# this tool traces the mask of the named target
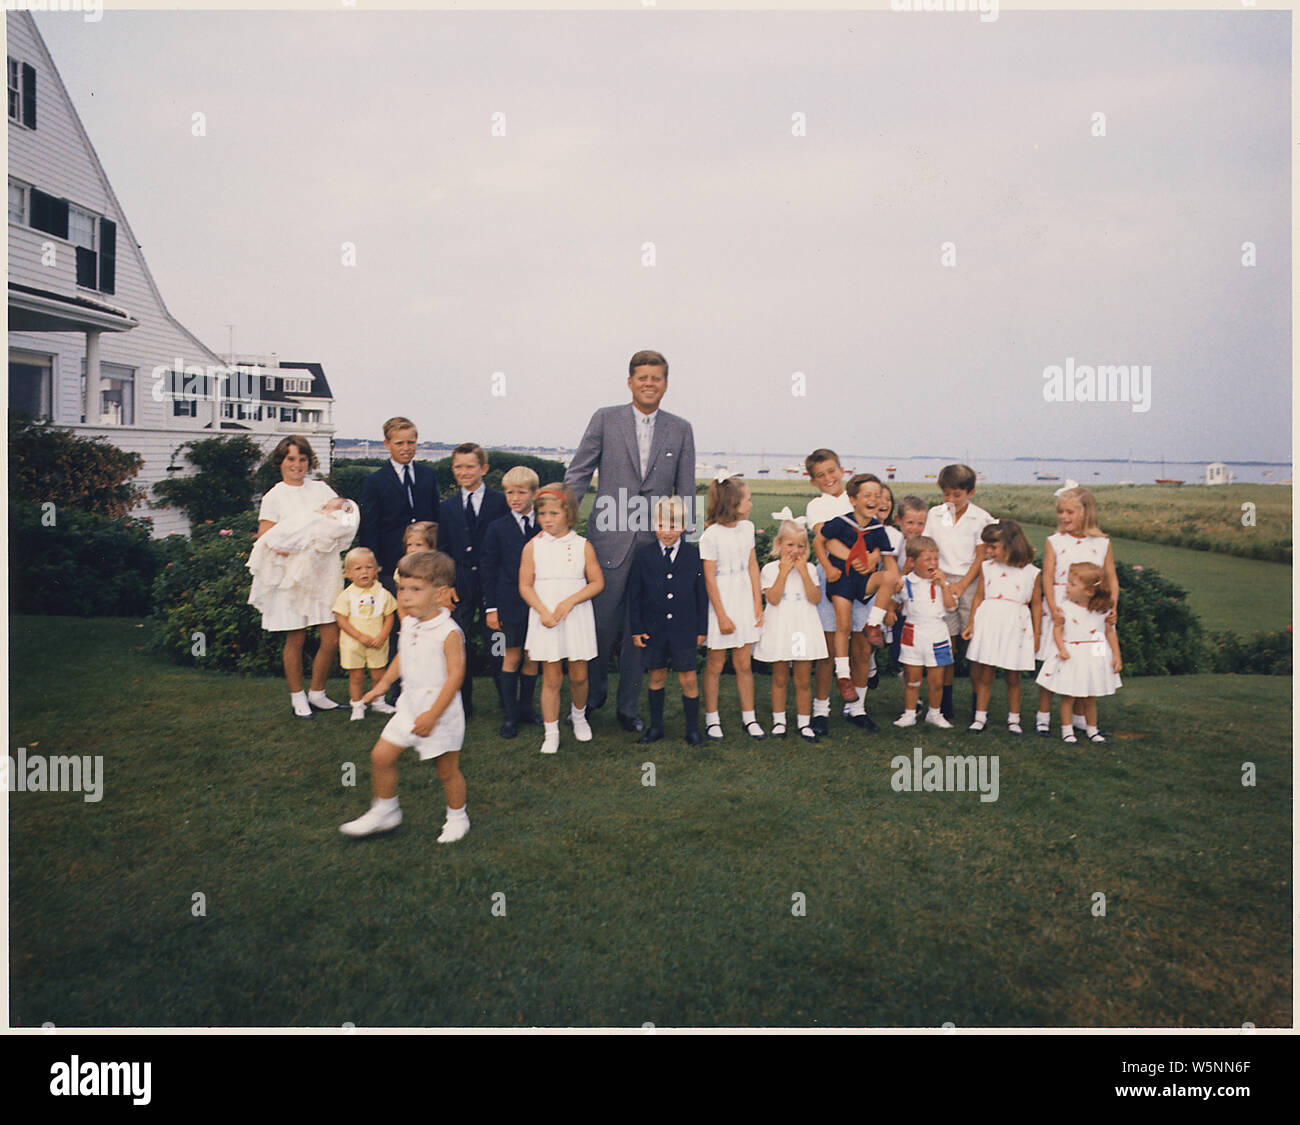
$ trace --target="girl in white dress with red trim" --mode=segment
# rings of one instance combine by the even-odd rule
[[[549,755],[558,752],[560,700],[563,672],[562,661],[567,660],[571,695],[571,716],[576,740],[588,742],[593,736],[585,714],[588,691],[587,661],[597,657],[597,642],[592,599],[605,588],[603,574],[591,544],[573,530],[579,507],[572,491],[566,485],[556,483],[543,486],[534,496],[534,508],[541,531],[525,544],[520,560],[519,579],[520,595],[530,608],[525,644],[528,658],[541,664],[543,681],[541,700],[545,734],[541,752]]]
[[[718,740],[724,738],[718,708],[721,673],[730,652],[742,709],[742,722],[747,734],[758,740],[767,736],[756,719],[751,649],[759,638],[763,620],[760,574],[755,556],[755,527],[747,518],[753,506],[747,484],[726,474],[710,483],[707,504],[707,524],[698,544],[709,602],[707,650],[703,689],[707,738]]]
[[[1004,669],[1007,686],[1009,734],[1020,735],[1021,671],[1033,672],[1042,616],[1042,590],[1040,570],[1032,564],[1033,550],[1020,525],[1012,519],[986,526],[981,534],[986,550],[972,604],[972,618],[961,636],[970,642],[967,653],[975,696],[975,717],[968,730],[979,733],[987,724],[987,712],[997,668]]]
[[[1073,563],[1067,573],[1067,600],[1060,605],[1063,621],[1053,626],[1053,649],[1036,680],[1042,688],[1059,696],[1063,740],[1071,745],[1078,742],[1072,720],[1076,707],[1082,705],[1086,720],[1085,735],[1094,743],[1106,742],[1097,725],[1096,697],[1112,694],[1122,685],[1118,674],[1123,667],[1115,626],[1107,621],[1113,602],[1113,591],[1102,568],[1092,563]]]
[[[760,638],[753,650],[753,658],[772,665],[771,694],[773,721],[770,737],[783,738],[786,734],[786,696],[793,665],[798,731],[802,738],[813,743],[818,737],[811,727],[812,684],[812,661],[826,658],[828,650],[816,606],[821,596],[816,568],[808,561],[809,546],[804,517],[794,517],[787,506],[773,517],[782,520],[772,544],[773,560],[764,565],[759,578],[767,603]]]
[[[1066,599],[1066,581],[1069,566],[1077,562],[1093,563],[1103,569],[1114,598],[1108,620],[1113,625],[1117,619],[1118,580],[1110,541],[1099,528],[1097,503],[1091,492],[1068,480],[1066,486],[1056,492],[1057,532],[1048,538],[1044,551],[1043,566],[1043,590],[1044,618],[1037,658],[1044,661],[1055,650],[1052,638],[1052,626],[1063,622],[1062,606]],[[1051,714],[1050,693],[1040,689],[1035,729],[1040,736],[1050,736]],[[1085,727],[1085,715],[1080,709],[1073,720],[1076,728]]]

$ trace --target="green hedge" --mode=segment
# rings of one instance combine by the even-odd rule
[[[159,547],[163,560],[152,586],[151,644],[154,650],[181,664],[253,674],[282,674],[283,635],[263,631],[260,613],[247,603],[252,577],[245,566],[257,528],[257,514],[248,512],[223,522],[197,525],[191,539],[173,535]],[[308,662],[318,643],[315,630],[308,630]]]
[[[150,611],[150,587],[158,564],[149,522],[128,517],[117,518],[60,506],[52,511],[25,501],[12,501],[9,510],[10,562],[10,612],[83,616],[143,616]]]

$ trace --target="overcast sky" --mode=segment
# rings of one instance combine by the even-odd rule
[[[172,313],[216,351],[258,352],[322,362],[334,388],[339,436],[376,436],[385,416],[410,414],[432,440],[575,446],[593,408],[627,400],[626,361],[637,348],[658,347],[672,363],[666,409],[692,420],[701,450],[804,451],[820,445],[900,456],[957,450],[974,456],[1167,457],[1171,460],[1289,459],[1291,438],[1290,13],[1252,10],[1194,13],[1002,12],[994,23],[969,13],[624,12],[371,12],[349,9],[314,13],[108,12],[95,24],[74,13],[35,17]],[[1044,402],[1044,368],[1073,363],[1150,365],[1151,406]],[[1242,266],[1242,243],[1256,244],[1257,265]],[[355,244],[356,265],[342,265],[342,243]],[[192,136],[193,114],[205,114],[206,136]],[[941,264],[943,243],[955,244],[955,266]]]

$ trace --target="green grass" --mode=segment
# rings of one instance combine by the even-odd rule
[[[881,1026],[885,1025],[1278,1026],[1291,1023],[1291,679],[1201,676],[1131,681],[1101,708],[1112,743],[1071,749],[1053,739],[890,729],[867,739],[837,720],[824,743],[751,742],[739,735],[733,680],[724,679],[725,743],[692,749],[675,740],[641,748],[602,715],[592,744],[578,745],[566,731],[560,755],[542,758],[535,733],[501,742],[489,681],[481,681],[463,760],[474,830],[457,846],[436,845],[444,804],[431,766],[403,760],[403,828],[389,837],[348,842],[336,827],[366,807],[369,751],[383,718],[292,720],[282,683],[171,668],[150,658],[132,621],[14,618],[11,631],[11,745],[37,753],[103,754],[105,798],[91,805],[75,794],[10,794],[10,1023],[28,1025],[619,1026]],[[920,744],[928,752],[998,754],[1001,799],[985,805],[974,794],[894,793],[889,759]],[[871,699],[878,720],[896,716],[902,692],[891,680]],[[1255,762],[1259,784],[1241,786],[1241,762]],[[344,762],[357,763],[358,788],[340,784]],[[680,704],[670,691],[669,732],[680,731]],[[1095,891],[1108,896],[1104,919],[1089,913]],[[207,895],[207,917],[191,915],[193,893]],[[807,916],[791,916],[794,893],[807,896]],[[642,785],[645,761],[656,764],[656,786]],[[506,916],[492,916],[494,893],[505,894]]]

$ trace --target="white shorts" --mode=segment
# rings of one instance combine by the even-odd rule
[[[953,663],[950,640],[942,622],[932,620],[918,623],[908,620],[903,627],[899,653],[899,662],[904,665],[927,667],[945,667]]]
[[[416,736],[412,730],[416,715],[412,715],[400,708],[389,720],[380,736],[383,740],[404,748],[414,748],[422,761],[450,752],[458,752],[462,747],[465,725],[463,709],[460,696],[456,694],[428,736]]]
[[[826,589],[826,576],[819,563],[817,569],[821,597],[816,607],[824,633],[834,633],[836,628],[834,604]],[[867,603],[852,601],[851,631],[857,633],[867,626],[867,619],[875,596]]]

